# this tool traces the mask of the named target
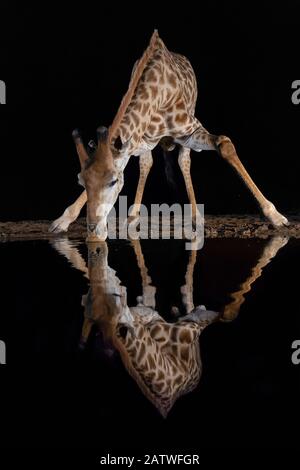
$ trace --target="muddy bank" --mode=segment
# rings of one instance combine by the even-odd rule
[[[279,229],[274,229],[268,222],[258,215],[224,215],[220,216],[212,215],[206,215],[205,220],[205,236],[209,238],[232,238],[236,237],[247,238],[255,237],[264,238],[277,234],[300,238],[300,216],[289,217],[290,225]],[[0,241],[4,242],[12,240],[26,240],[51,239],[56,237],[67,236],[70,238],[85,238],[86,234],[85,218],[81,218],[70,226],[67,234],[53,234],[48,232],[50,221],[44,220],[32,221],[4,222],[0,222]]]

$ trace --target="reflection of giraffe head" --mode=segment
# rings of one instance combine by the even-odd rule
[[[119,353],[123,363],[146,397],[155,405],[162,415],[166,416],[178,397],[194,389],[199,381],[202,370],[199,347],[199,336],[202,330],[210,323],[218,318],[218,313],[206,311],[203,307],[194,308],[186,316],[182,317],[174,323],[167,323],[155,310],[154,300],[155,290],[150,282],[139,245],[134,245],[143,279],[144,294],[135,307],[128,307],[125,287],[120,284],[115,272],[107,263],[107,245],[103,243],[89,243],[89,267],[90,289],[88,294],[85,298],[85,320],[83,328],[83,343],[87,340],[92,325],[96,324],[103,334],[105,342],[109,342]]]

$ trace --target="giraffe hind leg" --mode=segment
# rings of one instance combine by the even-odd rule
[[[139,161],[140,171],[139,180],[136,194],[134,204],[132,207],[129,218],[131,220],[135,219],[139,214],[141,204],[145,186],[146,181],[151,168],[153,163],[152,153],[150,151],[143,154],[139,157]]]
[[[191,206],[192,212],[192,220],[194,225],[196,224],[196,220],[198,215],[200,221],[201,217],[198,210],[194,190],[191,175],[190,169],[191,165],[190,150],[189,148],[181,147],[179,153],[178,162],[184,179],[187,192]]]

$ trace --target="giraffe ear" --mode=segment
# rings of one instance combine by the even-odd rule
[[[128,323],[121,322],[123,323],[119,323],[118,328],[118,333],[120,337],[124,340],[125,340],[128,334],[129,333],[133,339],[135,336],[135,331],[133,326]]]
[[[131,142],[131,137],[123,144],[120,137],[118,137],[115,142],[114,144],[115,148],[119,151],[119,155],[124,155],[124,153],[126,153],[130,146]],[[116,147],[116,143],[117,141],[117,145]]]
[[[121,139],[119,135],[114,142],[114,148],[118,150],[119,151],[121,151],[123,146],[122,140]]]
[[[128,331],[128,330],[127,326],[123,325],[122,325],[120,326],[119,327],[119,335],[123,338],[121,339],[125,339],[127,335]]]
[[[85,166],[85,163],[88,158],[89,158],[85,148],[80,134],[77,128],[72,133],[72,135],[77,151],[80,162],[80,163],[82,170]]]

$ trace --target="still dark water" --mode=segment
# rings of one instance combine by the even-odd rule
[[[277,238],[267,240],[249,239],[209,239],[194,260],[184,248],[184,242],[172,240],[141,241],[141,245],[132,246],[129,242],[108,242],[106,255],[100,258],[82,242],[70,242],[65,238],[52,243],[45,241],[12,242],[0,245],[2,276],[0,339],[6,342],[7,364],[1,368],[1,442],[3,446],[63,448],[98,448],[98,456],[110,452],[165,451],[183,453],[189,449],[195,452],[206,447],[261,447],[296,446],[299,441],[299,377],[300,367],[291,363],[291,343],[300,337],[299,280],[300,240]],[[102,332],[109,327],[107,318],[138,305],[148,313],[154,310],[168,323],[180,322],[192,300],[195,307],[204,304],[209,311],[226,313],[228,321],[219,318],[204,329],[200,336],[200,357],[189,349],[189,368],[195,367],[200,383],[189,383],[190,377],[185,368],[185,381],[166,418],[162,416],[163,393],[156,389],[154,402],[149,396],[154,380],[145,377],[140,365],[130,372],[121,353]],[[126,322],[120,336],[134,335]],[[89,275],[94,288],[83,302],[82,296],[89,292]],[[94,317],[105,310],[106,317],[97,323]],[[202,328],[209,323],[201,313]],[[176,350],[170,360],[178,362]],[[187,295],[182,296],[181,288],[184,284]],[[146,386],[139,385],[141,375]],[[101,276],[108,277],[104,286]]]

